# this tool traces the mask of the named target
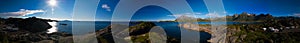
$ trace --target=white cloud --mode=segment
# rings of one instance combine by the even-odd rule
[[[214,12],[215,13],[211,13],[205,14],[205,16],[212,17],[225,17],[227,15],[225,13],[227,12],[224,12],[221,14]]]
[[[203,14],[201,13],[194,13],[197,14]]]
[[[225,17],[227,15],[221,15],[217,13],[210,13],[204,14],[197,12],[193,12],[195,13],[185,13],[179,14],[167,15],[168,16],[175,17],[173,16],[178,17],[180,17],[184,15],[185,16],[191,17],[202,18],[202,19],[210,17]],[[228,13],[226,12],[221,12],[224,13]],[[299,12],[299,16],[300,18],[300,14]]]
[[[300,13],[297,13],[293,14],[293,16],[295,16],[300,17]]]
[[[206,14],[206,16],[218,17],[219,15],[215,13],[210,13]]]
[[[111,11],[110,7],[106,4],[102,4],[102,8],[108,10],[106,11]]]
[[[11,17],[24,16],[37,13],[46,12],[43,10],[32,10],[20,9],[20,11],[14,12],[12,12],[0,13],[0,17]]]
[[[191,17],[195,17],[195,16],[183,14],[175,14],[171,15],[167,15],[167,16],[174,17],[179,17],[184,16]]]
[[[187,16],[192,17],[196,17],[201,14],[203,13],[194,12],[196,13],[192,14],[194,13],[186,13],[178,14],[166,15],[168,16],[172,16],[179,17],[184,15]]]

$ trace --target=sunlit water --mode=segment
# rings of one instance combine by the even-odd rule
[[[47,22],[53,27],[47,30],[49,31],[46,33],[50,33],[57,32],[57,22]]]

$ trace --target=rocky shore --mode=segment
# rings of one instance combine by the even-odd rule
[[[70,34],[60,33],[52,33],[50,34],[46,33],[48,29],[52,28],[50,27],[53,27],[46,22],[57,22],[54,20],[46,19],[42,19],[34,17],[30,17],[28,18],[24,18],[26,19],[20,18],[12,18],[0,19],[0,43],[52,43],[52,42],[54,43],[58,41],[59,39],[59,37],[70,36],[71,36]]]
[[[186,29],[197,31],[202,32],[207,32],[211,34],[213,32],[209,29],[211,29],[211,26],[209,25],[202,25],[189,23],[182,23],[184,24],[179,24],[178,26],[183,28]]]
[[[206,32],[210,34],[214,34],[213,33],[211,30],[211,26],[209,25],[202,25],[189,23],[182,23],[184,24],[179,24],[178,26],[183,28],[186,29],[194,31],[202,32]],[[212,42],[211,39],[206,41],[211,42]]]

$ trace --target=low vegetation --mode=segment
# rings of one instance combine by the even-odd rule
[[[298,17],[277,17],[279,18],[275,18],[262,21],[264,22],[249,24],[242,24],[228,25],[228,41],[232,43],[263,43],[295,43],[299,42],[300,38],[299,36],[300,36],[299,22],[300,20]],[[275,31],[271,29],[277,29],[280,31]],[[266,30],[262,29],[265,28],[266,28]]]

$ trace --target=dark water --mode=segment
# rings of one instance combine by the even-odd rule
[[[186,38],[195,38],[192,36],[198,36],[194,34],[196,33],[197,35],[199,32],[200,40],[201,42],[210,39],[211,35],[208,33],[204,32],[200,32],[189,30],[184,29],[180,30],[179,26],[178,28],[178,23],[176,22],[154,22],[156,25],[162,27],[165,31],[168,36],[173,37],[180,39],[181,36],[182,38],[181,34],[182,32],[186,33],[184,34]],[[72,33],[72,22],[70,21],[60,21],[62,22],[58,22],[56,26],[57,30],[57,32],[61,32]],[[76,22],[80,24],[74,25],[76,26],[81,26],[88,25],[94,23],[95,23],[95,30],[103,29],[104,28],[110,25],[110,22]],[[198,24],[210,24],[210,22],[198,22]],[[238,24],[238,22],[227,22],[227,24]],[[139,23],[131,22],[130,25],[134,25]],[[87,27],[85,28],[90,28],[88,27]]]

